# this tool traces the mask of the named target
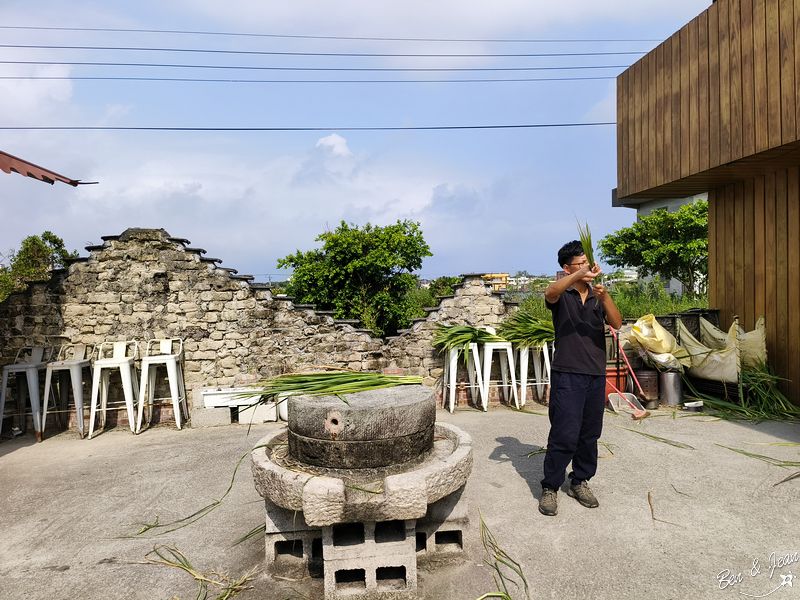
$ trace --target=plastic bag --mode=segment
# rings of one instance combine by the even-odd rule
[[[688,370],[691,375],[704,379],[732,383],[738,383],[740,374],[740,361],[738,331],[739,333],[738,322],[735,320],[725,337],[729,344],[724,348],[711,348],[699,342],[679,319],[678,328],[681,344],[690,354],[691,365]],[[718,342],[721,337],[717,335],[714,341]]]
[[[746,368],[757,368],[760,363],[767,361],[765,317],[761,316],[757,321],[755,329],[748,333],[738,326],[738,318],[736,318],[739,351],[742,366]],[[706,347],[717,349],[726,348],[730,342],[730,331],[726,333],[716,327],[705,319],[700,316],[701,341]]]
[[[679,363],[686,367],[691,365],[689,354],[679,345],[675,337],[663,328],[656,320],[654,315],[648,314],[637,320],[631,331],[631,343],[640,347],[651,358],[666,368],[681,370],[677,365]],[[666,367],[666,364],[676,365],[671,367]],[[660,355],[671,355],[666,357]]]

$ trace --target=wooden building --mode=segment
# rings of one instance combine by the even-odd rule
[[[717,0],[709,8],[619,76],[617,81],[618,203],[629,206],[655,198],[678,198],[707,191],[709,199],[709,304],[720,309],[721,322],[728,324],[736,314],[745,330],[752,329],[759,315],[766,315],[768,356],[779,375],[792,381],[783,387],[792,402],[800,405],[800,304],[800,209],[800,0]]]

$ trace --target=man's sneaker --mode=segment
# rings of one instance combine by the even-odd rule
[[[584,481],[579,484],[570,485],[567,493],[571,497],[575,498],[579,503],[588,508],[594,508],[599,506],[599,503],[589,487],[586,481]]]
[[[550,516],[555,516],[557,513],[557,491],[543,487],[541,498],[539,504],[539,510],[543,515]]]

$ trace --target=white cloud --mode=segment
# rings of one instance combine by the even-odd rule
[[[339,156],[349,156],[353,154],[348,147],[346,139],[334,133],[326,137],[321,138],[316,145],[318,147],[325,147],[330,148],[333,154]]]
[[[6,125],[32,125],[43,124],[48,120],[60,115],[72,98],[73,86],[69,80],[25,79],[2,79],[0,83],[0,112]],[[52,65],[3,65],[2,74],[7,77],[68,77],[71,69],[66,66]],[[17,52],[7,58],[13,60],[21,57]]]

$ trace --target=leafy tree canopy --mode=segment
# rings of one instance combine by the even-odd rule
[[[655,211],[631,226],[620,230],[601,239],[598,245],[603,258],[608,264],[620,267],[637,267],[641,276],[658,275],[666,279],[674,278],[681,282],[690,295],[694,293],[708,274],[708,202],[700,200],[690,205],[683,205],[677,212],[671,213],[664,209]]]
[[[440,296],[447,296],[455,294],[454,293],[453,285],[454,286],[462,282],[462,277],[448,276],[441,276],[431,282],[429,288],[430,292],[433,297]]]
[[[299,251],[278,261],[278,268],[292,268],[294,272],[287,287],[287,293],[296,297],[299,302],[316,304],[319,309],[335,311],[336,319],[359,319],[364,327],[371,329],[378,335],[394,334],[399,329],[406,327],[409,308],[405,297],[407,292],[415,287],[416,280],[411,272],[421,267],[423,257],[432,256],[418,223],[406,220],[386,227],[377,227],[368,223],[361,229],[356,225],[342,221],[335,231],[327,231],[315,239],[323,243],[322,248],[304,252]]]
[[[51,269],[64,268],[66,259],[79,257],[77,251],[70,253],[65,249],[63,240],[49,231],[45,231],[41,236],[29,236],[24,239],[18,252],[11,250],[4,257],[10,264],[0,270],[0,301],[4,300],[12,293],[24,290],[28,282],[49,280]]]

